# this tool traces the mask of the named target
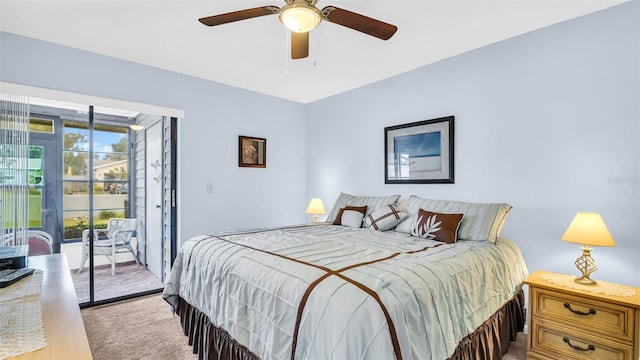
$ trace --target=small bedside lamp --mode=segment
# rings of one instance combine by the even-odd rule
[[[305,212],[305,213],[309,214],[313,214],[313,221],[314,223],[318,222],[318,215],[321,214],[325,214],[326,212],[321,199],[319,198],[312,198]]]
[[[561,239],[568,242],[582,244],[583,255],[576,260],[575,264],[582,275],[580,278],[576,278],[576,282],[587,285],[595,285],[596,281],[591,279],[589,276],[598,269],[598,263],[589,255],[592,249],[588,246],[604,246],[611,247],[616,245],[603,220],[599,213],[585,212],[578,212],[564,234]]]

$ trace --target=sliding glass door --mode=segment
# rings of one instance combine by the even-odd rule
[[[162,216],[154,217],[153,212],[146,211],[147,201],[146,176],[155,177],[160,190],[170,185],[171,178],[163,176],[166,144],[175,151],[170,138],[167,144],[162,134],[146,133],[146,129],[135,131],[131,129],[130,124],[142,122],[149,128],[165,129],[165,124],[170,124],[165,117],[107,109],[72,104],[68,107],[48,103],[44,105],[32,105],[30,146],[30,228],[49,232],[54,238],[54,252],[63,252],[67,258],[81,306],[89,306],[158,291],[163,288],[164,249],[171,249],[175,242],[173,232],[164,237],[166,225]],[[147,170],[147,158],[158,158],[158,171],[153,174]],[[153,144],[160,135],[159,146],[152,146],[159,154],[152,154],[146,147],[148,140]],[[165,199],[161,196],[152,200],[164,210]]]

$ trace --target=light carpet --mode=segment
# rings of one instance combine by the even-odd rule
[[[197,359],[188,343],[188,338],[182,334],[179,318],[171,313],[169,306],[158,294],[149,296],[102,306],[84,309],[81,311],[94,360],[128,360],[149,359],[186,360]],[[504,356],[502,360],[526,360],[526,334],[519,333],[516,341],[511,343],[508,353]]]
[[[157,294],[102,306],[83,309],[81,311],[94,360],[182,359],[189,360],[198,358],[192,351],[192,347],[188,345],[188,338],[182,334],[179,317],[173,315],[168,304]]]

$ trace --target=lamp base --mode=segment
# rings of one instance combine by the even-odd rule
[[[575,279],[575,282],[584,285],[590,285],[592,286],[597,284],[598,283],[594,280],[588,277],[583,277],[585,276],[578,278]]]
[[[584,245],[581,249],[583,250],[583,255],[576,259],[575,264],[577,268],[581,273],[581,277],[575,279],[575,282],[585,285],[596,285],[596,281],[590,278],[590,275],[598,269],[598,265],[596,261],[592,258],[590,254],[592,249],[588,245]]]
[[[318,221],[318,216],[317,214],[313,216],[313,220],[312,221],[313,223],[317,223]]]

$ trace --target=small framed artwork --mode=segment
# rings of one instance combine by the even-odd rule
[[[385,184],[392,184],[454,183],[454,116],[440,118],[393,126],[385,127]]]
[[[253,137],[239,136],[239,167],[243,167],[266,168],[266,139]]]

